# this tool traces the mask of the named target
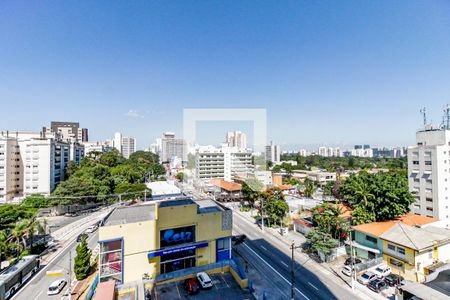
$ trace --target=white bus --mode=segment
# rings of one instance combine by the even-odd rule
[[[38,271],[39,267],[39,260],[37,255],[29,255],[22,258],[15,264],[9,267],[3,272],[0,275],[0,300],[4,300],[9,298],[17,292],[20,287]]]

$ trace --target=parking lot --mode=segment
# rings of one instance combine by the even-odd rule
[[[208,290],[201,290],[197,295],[188,295],[183,285],[184,281],[180,281],[157,285],[154,291],[154,299],[161,299],[159,300],[168,299],[214,299],[253,299],[249,293],[241,289],[230,273],[226,273],[222,274],[214,274],[210,275],[214,286]]]

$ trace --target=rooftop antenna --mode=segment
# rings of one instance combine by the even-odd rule
[[[420,111],[420,112],[423,116],[423,124],[425,128],[427,124],[426,113],[426,107],[423,107]]]
[[[444,129],[449,130],[450,128],[450,105],[448,104],[443,107],[444,114],[443,119],[443,125]]]

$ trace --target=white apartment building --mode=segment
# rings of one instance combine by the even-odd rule
[[[45,131],[39,133],[23,132],[0,132],[0,203],[15,201],[19,201],[22,197],[31,194],[37,193],[48,195],[55,189],[58,183],[64,180],[66,163],[72,159],[78,164],[84,156],[84,146],[75,142],[69,143],[55,140],[53,133],[46,136]]]
[[[247,149],[247,138],[246,134],[240,131],[231,131],[233,132],[228,132],[226,138],[226,143],[227,143],[229,147],[235,147],[239,149]]]
[[[187,162],[187,144],[185,140],[176,138],[174,133],[170,132],[164,132],[161,141],[161,150],[160,161],[163,163],[170,163],[171,159],[175,157],[180,158],[183,162]]]
[[[70,144],[68,143],[61,142],[48,138],[43,138],[41,139],[34,139],[19,141],[21,155],[23,163],[23,195],[28,195],[36,193],[48,195],[56,188],[57,184],[64,180],[65,174],[65,168],[70,158]]]
[[[88,128],[81,128],[79,122],[62,122],[52,121],[50,127],[50,131],[57,136],[59,140],[65,141],[69,141],[88,142]]]
[[[103,141],[105,142],[85,142],[81,144],[84,146],[84,154],[87,155],[92,152],[97,152],[104,153],[112,150],[112,142],[108,141]]]
[[[121,132],[116,132],[113,139],[112,140],[112,147],[116,149],[118,152],[122,154],[122,156],[128,159],[132,153],[136,152],[136,139],[133,137],[124,137]]]
[[[124,157],[128,159],[132,153],[136,152],[136,139],[132,137],[122,137],[122,142],[121,146],[122,152],[121,152]]]
[[[323,156],[326,157],[327,155],[327,148],[325,147],[319,147],[318,150],[318,154],[319,156]]]
[[[424,215],[440,219],[446,228],[450,226],[450,199],[450,130],[435,129],[428,125],[429,128],[416,132],[416,145],[408,148],[408,171],[409,189],[416,199],[416,202],[412,205],[411,209],[413,213]]]
[[[357,149],[352,149],[351,152],[351,156],[359,157],[372,158],[373,156],[373,150],[371,148],[361,149],[363,148],[359,148]]]
[[[22,191],[21,188],[21,178],[20,167],[21,163],[20,158],[20,153],[19,146],[16,139],[10,137],[6,137],[0,136],[0,203],[3,203],[12,201],[17,197],[19,197]]]
[[[229,147],[223,144],[221,148],[217,148],[212,146],[199,147],[196,153],[196,179],[201,181],[205,180],[209,180],[213,178],[220,178],[228,181],[232,181],[233,176],[240,174],[246,174],[254,170],[252,163],[252,153],[245,150],[238,149],[237,147]]]
[[[272,141],[269,146],[268,144],[266,147],[266,161],[270,161],[275,164],[279,163],[281,159],[280,160],[281,150],[279,145],[272,144],[274,143]]]
[[[300,149],[298,153],[299,155],[304,157],[308,156],[309,153],[308,152],[306,149]]]
[[[116,132],[112,141],[112,146],[120,153],[122,153],[122,134],[120,132]]]

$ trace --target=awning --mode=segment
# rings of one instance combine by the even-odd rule
[[[153,251],[148,253],[148,257],[149,259],[155,257],[170,254],[176,253],[189,250],[193,250],[199,248],[203,248],[208,246],[208,242],[202,242],[200,243],[184,245],[180,247],[176,247],[164,249],[156,251]]]
[[[372,252],[378,254],[382,253],[377,249],[365,246],[358,243],[354,241],[352,241],[352,246],[366,251]],[[345,241],[345,244],[350,245],[350,241]]]

